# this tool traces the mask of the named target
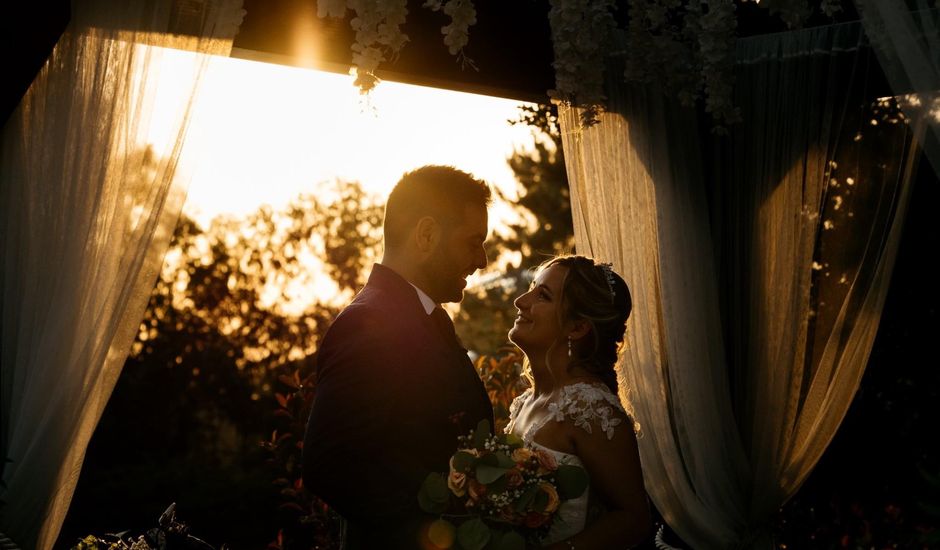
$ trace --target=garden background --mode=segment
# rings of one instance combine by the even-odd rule
[[[217,546],[224,543],[233,548],[335,548],[337,524],[321,503],[303,491],[299,471],[302,431],[314,386],[317,342],[343,304],[323,299],[300,312],[286,310],[261,292],[309,277],[301,260],[305,253],[317,253],[342,296],[348,297],[363,284],[372,263],[380,256],[381,198],[368,193],[358,182],[321,182],[321,193],[300,195],[285,208],[264,207],[245,217],[218,218],[205,230],[191,219],[181,220],[131,353],[88,450],[82,475],[57,545],[67,549],[85,535],[146,530],[170,503],[177,502],[177,514],[200,537]],[[927,347],[937,335],[940,292],[925,258],[940,249],[940,239],[930,211],[937,203],[938,186],[931,169],[920,169],[892,284],[875,346],[859,391],[837,435],[808,481],[777,514],[774,531],[777,548],[932,548],[940,544],[940,461],[932,445],[939,420],[940,374]],[[506,124],[527,124],[537,136],[532,149],[518,150],[507,160],[517,179],[520,198],[513,203],[522,221],[490,239],[491,268],[454,312],[459,336],[470,351],[496,405],[497,416],[505,419],[508,402],[520,391],[518,357],[504,339],[516,311],[509,305],[530,271],[549,254],[574,250],[567,184],[556,119],[551,107],[519,106],[519,117]]]

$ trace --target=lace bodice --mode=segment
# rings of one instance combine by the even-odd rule
[[[568,420],[589,433],[599,428],[609,439],[613,438],[615,427],[622,423],[622,419],[615,415],[615,411],[626,414],[618,398],[606,386],[581,382],[563,387],[558,397],[548,404],[548,414],[530,425],[521,436],[525,441],[531,443],[535,433],[550,420],[561,422]],[[532,398],[533,392],[531,387],[512,401],[510,408],[510,420],[505,430],[507,433],[512,432],[519,412],[528,400]]]
[[[530,446],[540,448],[552,454],[559,464],[583,465],[578,456],[546,447],[534,441],[535,434],[550,420],[561,422],[570,420],[576,425],[591,434],[596,428],[605,433],[609,440],[613,437],[615,427],[623,422],[613,411],[625,412],[618,399],[606,386],[586,383],[576,383],[563,388],[557,397],[548,404],[548,414],[532,424],[521,434],[514,430],[517,418],[520,412],[533,395],[531,387],[515,399],[510,405],[510,420],[505,430],[506,433],[516,433]],[[579,497],[563,502],[546,537],[541,541],[543,545],[566,539],[582,531],[588,522],[588,516],[592,515],[590,507],[590,488]]]

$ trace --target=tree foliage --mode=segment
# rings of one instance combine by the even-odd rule
[[[501,199],[510,202],[520,215],[520,221],[509,226],[505,234],[497,234],[492,237],[488,256],[494,260],[483,285],[467,292],[458,315],[457,330],[466,347],[482,355],[501,355],[500,351],[507,343],[507,334],[517,313],[511,302],[529,283],[532,269],[548,258],[557,254],[574,252],[574,240],[571,216],[568,182],[556,109],[550,105],[521,105],[518,119],[508,121],[512,124],[525,124],[530,128],[535,139],[533,149],[518,148],[507,161],[517,180],[517,199],[498,192]],[[498,259],[502,257],[512,258],[503,262]]]
[[[277,422],[279,378],[312,374],[318,341],[341,306],[361,285],[366,269],[378,255],[382,207],[356,183],[337,182],[320,188],[318,195],[301,195],[281,211],[263,207],[244,219],[220,218],[205,230],[185,217],[178,225],[130,356],[87,454],[86,466],[62,535],[66,542],[90,531],[143,528],[135,524],[175,501],[208,540],[260,546],[275,538],[279,525],[292,525],[297,519],[285,505],[284,487],[270,483],[290,467],[261,446]],[[231,521],[242,516],[252,521]]]
[[[570,202],[570,195],[557,111],[553,105],[519,106],[520,117],[511,124],[524,124],[530,127],[535,138],[533,150],[517,149],[508,160],[521,189],[516,205],[528,219],[528,224],[511,225],[512,235],[498,243],[500,247],[511,250],[519,250],[522,254],[519,267],[528,268],[535,266],[548,256],[574,251],[574,238]]]

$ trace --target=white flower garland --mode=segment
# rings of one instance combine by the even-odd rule
[[[626,52],[620,52],[625,58],[624,78],[628,81],[659,84],[667,93],[674,94],[687,106],[704,95],[705,108],[712,116],[718,130],[739,120],[741,116],[733,104],[733,50],[737,23],[734,0],[628,0],[629,16]],[[555,100],[582,108],[582,125],[595,124],[605,102],[604,87],[605,58],[612,53],[615,0],[550,0],[549,20],[553,43],[556,86],[547,93]],[[356,84],[365,94],[379,82],[374,73],[381,63],[394,58],[409,38],[400,30],[408,14],[407,0],[318,0],[318,17],[344,17],[349,8],[356,13],[349,23],[357,35],[351,49]],[[476,68],[463,52],[469,40],[469,28],[476,23],[477,14],[472,0],[425,0],[423,7],[446,13],[451,23],[441,28],[446,48],[463,64]],[[760,0],[761,4],[791,27],[799,27],[812,13],[807,0]],[[841,10],[841,0],[820,0],[819,11],[830,17]]]
[[[614,0],[550,0],[551,7],[548,16],[550,22],[555,60],[553,64],[556,78],[556,88],[548,92],[549,96],[564,103],[582,107],[582,125],[589,126],[597,122],[605,100],[604,83],[605,53],[607,53],[612,31],[616,28],[612,10],[615,6]]]
[[[408,40],[408,36],[400,30],[408,15],[407,0],[318,0],[317,16],[321,18],[329,17],[340,18],[345,17],[348,8],[356,13],[350,21],[350,26],[355,32],[355,40],[351,47],[352,55],[353,73],[356,77],[355,83],[363,93],[368,93],[380,81],[374,74],[381,63],[395,58]],[[471,0],[426,0],[423,6],[437,12],[441,10],[450,17],[451,23],[441,28],[445,43],[452,55],[456,55],[463,64],[473,66],[473,62],[465,56],[463,51],[469,40],[469,27],[476,23],[476,11]]]
[[[731,124],[740,121],[740,112],[733,104],[733,57],[736,25],[733,0],[707,0],[708,11],[699,18],[698,44],[701,57],[701,67],[700,72],[704,86],[705,110],[711,114],[715,122],[717,131],[722,131],[725,124]]]
[[[645,83],[658,83],[664,90],[674,94],[686,105],[692,105],[702,89],[701,64],[698,35],[701,31],[702,8],[700,2],[693,1],[686,4],[673,0],[629,0],[629,25],[627,29],[624,77],[626,81]]]
[[[442,27],[441,31],[444,36],[444,43],[448,48],[449,54],[457,56],[464,66],[468,65],[475,68],[471,60],[465,56],[463,51],[469,40],[469,28],[476,23],[476,10],[471,0],[448,0],[445,4],[440,0],[427,0],[423,6],[434,11],[442,11],[451,18],[451,24]]]
[[[407,16],[407,0],[347,0],[347,6],[356,12],[356,16],[350,20],[350,25],[356,34],[352,49],[352,59],[357,86],[364,92],[371,90],[380,81],[374,74],[380,63],[389,59],[394,59],[409,38],[400,29]]]

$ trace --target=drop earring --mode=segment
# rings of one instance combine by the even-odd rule
[[[572,340],[569,336],[567,342],[567,344],[568,350],[567,348],[568,356],[570,359],[572,356]]]

